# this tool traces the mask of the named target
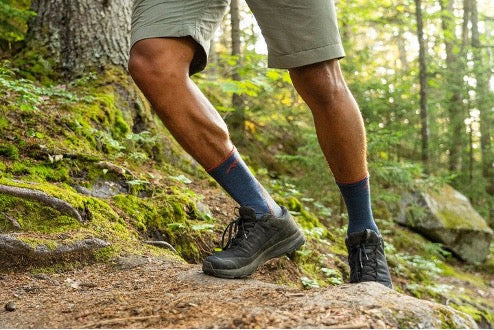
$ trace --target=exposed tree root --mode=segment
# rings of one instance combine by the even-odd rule
[[[11,217],[7,214],[3,212],[2,211],[2,215],[9,221],[10,221],[13,226],[17,229],[22,229],[20,224],[19,223],[15,218]]]
[[[170,250],[177,254],[179,253],[176,251],[172,245],[165,241],[144,241],[144,243],[151,245],[160,247],[169,249]]]
[[[24,188],[0,184],[0,194],[4,194],[35,201],[42,203],[51,207],[63,213],[74,217],[80,222],[84,222],[84,220],[80,214],[73,206],[66,202],[58,198],[49,195],[41,191],[27,188]]]

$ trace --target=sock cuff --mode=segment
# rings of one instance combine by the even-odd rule
[[[210,173],[216,169],[218,168],[225,163],[236,153],[236,149],[234,145],[232,149],[228,154],[228,155],[217,164],[214,166],[208,169],[206,169],[206,172]]]
[[[335,181],[338,186],[349,186],[347,187],[353,186],[357,186],[369,180],[370,176],[368,173],[366,176],[356,181],[349,182]]]

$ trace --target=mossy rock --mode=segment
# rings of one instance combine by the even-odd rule
[[[442,243],[462,259],[468,262],[476,263],[484,261],[488,255],[493,233],[486,222],[472,206],[466,197],[447,184],[438,189],[413,193],[404,197],[402,212],[397,222],[408,226],[434,241]]]

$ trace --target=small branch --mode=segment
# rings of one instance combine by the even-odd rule
[[[149,316],[139,316],[123,318],[117,318],[106,320],[100,321],[93,323],[88,324],[82,327],[83,328],[95,328],[107,325],[118,323],[126,323],[130,321],[136,321],[147,320],[161,317],[161,315],[151,315]]]
[[[166,248],[178,254],[178,253],[171,244],[165,241],[144,241],[144,243],[155,246]]]
[[[47,205],[61,212],[74,217],[80,222],[84,222],[84,221],[80,214],[73,206],[66,202],[58,198],[49,195],[41,191],[27,188],[24,188],[0,184],[0,194],[4,194],[39,202]]]
[[[17,229],[22,229],[21,225],[19,223],[15,218],[11,217],[7,214],[4,212],[2,212],[2,215],[9,221],[10,221],[13,226]]]
[[[110,162],[105,161],[101,161],[97,163],[97,165],[103,168],[105,168],[114,173],[120,175],[124,175],[127,173],[133,177],[133,178],[137,178],[135,174],[128,169],[114,164]]]

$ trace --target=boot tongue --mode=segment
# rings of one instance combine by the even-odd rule
[[[239,210],[239,214],[242,219],[249,220],[254,220],[256,219],[256,215],[255,210],[249,207],[240,207]]]
[[[379,242],[379,237],[377,233],[371,230],[367,229],[365,231],[353,233],[349,234],[347,238],[346,239],[346,243],[347,247],[351,247],[362,243],[368,243],[370,244]]]

